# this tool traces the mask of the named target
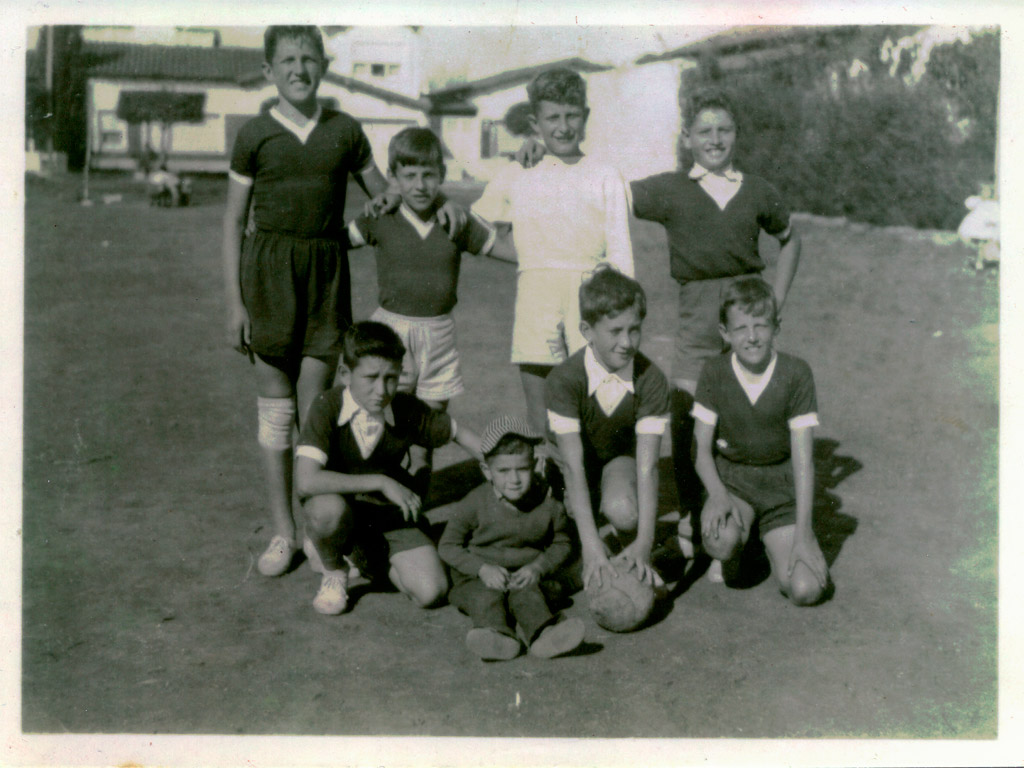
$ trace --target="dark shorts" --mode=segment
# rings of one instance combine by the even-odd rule
[[[724,346],[719,330],[721,297],[729,285],[743,275],[720,278],[694,280],[679,284],[679,315],[672,372],[673,379],[698,380],[705,361],[722,353]]]
[[[347,253],[338,240],[301,238],[279,233],[259,230],[245,240],[240,263],[240,281],[243,300],[252,324],[252,348],[258,355],[274,358],[313,357],[330,360],[339,354],[341,336],[351,322],[350,278]]]
[[[715,459],[719,476],[728,491],[753,506],[762,538],[769,530],[796,524],[795,486],[791,459],[770,465],[753,465],[736,463],[718,454]]]
[[[355,514],[355,530],[351,540],[354,552],[365,561],[360,566],[368,566],[371,571],[386,574],[388,561],[396,554],[424,546],[435,546],[429,535],[429,522],[422,512],[417,521],[406,521],[400,508],[375,495],[356,494],[343,497]]]

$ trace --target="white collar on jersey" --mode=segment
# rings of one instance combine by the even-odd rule
[[[740,364],[734,351],[731,356],[731,365],[739,384],[746,394],[751,405],[755,405],[761,395],[770,382],[777,363],[777,354],[773,349],[771,361],[765,370],[759,375],[748,370]]]
[[[695,162],[688,174],[689,178],[696,181],[700,181],[710,176],[718,176],[728,181],[739,185],[743,179],[743,174],[730,166],[720,172],[714,172]]]
[[[421,239],[426,239],[432,230],[436,222],[436,218],[433,214],[430,219],[424,221],[402,201],[399,211],[418,233]]]
[[[302,144],[306,143],[310,135],[316,126],[322,114],[322,107],[318,104],[316,111],[312,117],[303,125],[301,126],[280,112],[276,105],[269,110],[270,115],[299,139]]]
[[[627,366],[615,372],[610,372],[598,361],[592,347],[588,346],[584,353],[584,367],[587,378],[588,396],[596,394],[597,401],[605,415],[609,416],[613,413],[627,393],[635,393],[633,381],[633,369],[634,361],[630,360]]]

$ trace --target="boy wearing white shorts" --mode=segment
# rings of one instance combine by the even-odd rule
[[[512,261],[515,255],[508,240],[498,239],[494,228],[478,216],[470,216],[450,237],[437,220],[436,213],[443,200],[439,190],[446,174],[440,141],[429,128],[405,128],[392,139],[389,146],[389,175],[403,198],[400,206],[377,216],[361,216],[348,224],[347,233],[350,248],[372,245],[375,249],[380,306],[369,319],[386,324],[396,332],[406,348],[398,390],[413,393],[435,410],[446,411],[448,400],[464,391],[456,343],[455,325],[451,312],[457,301],[457,285],[463,251]],[[416,476],[422,469],[420,493],[424,493],[430,463],[428,450],[418,448],[411,453],[410,473]]]
[[[546,155],[536,167],[526,172],[518,163],[510,163],[488,185],[472,211],[491,221],[511,223],[518,270],[511,362],[520,368],[530,426],[539,434],[546,434],[545,379],[550,370],[587,344],[580,332],[578,290],[585,277],[598,265],[606,262],[628,276],[634,276],[634,266],[629,230],[626,185],[618,170],[584,156],[580,149],[588,114],[585,82],[575,71],[558,67],[539,74],[527,87],[532,113],[530,122],[545,144]]]

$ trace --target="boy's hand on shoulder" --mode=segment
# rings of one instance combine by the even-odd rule
[[[362,212],[363,216],[371,218],[377,218],[382,215],[396,210],[402,201],[401,195],[396,192],[391,192],[385,191],[365,203]]]
[[[496,590],[505,591],[509,588],[509,575],[507,570],[503,567],[490,564],[483,564],[479,570],[478,575],[481,580],[488,588]]]
[[[540,568],[531,563],[521,567],[511,574],[508,581],[508,588],[514,590],[528,587],[538,583],[540,579]]]
[[[530,168],[536,165],[542,160],[546,153],[546,148],[543,142],[532,136],[527,138],[514,155],[515,161],[525,168]]]
[[[469,217],[468,209],[460,204],[455,202],[450,199],[446,199],[442,205],[437,210],[436,215],[438,222],[444,228],[448,234],[450,239],[454,239],[465,227]]]
[[[797,562],[803,562],[815,577],[823,590],[827,585],[827,562],[812,531],[801,535],[799,529],[795,535],[787,570],[787,575],[791,578]]]
[[[381,491],[387,499],[396,505],[401,509],[406,520],[417,520],[421,506],[421,499],[415,492],[390,477],[383,476]]]
[[[650,564],[650,553],[635,541],[615,556],[614,561],[623,563],[629,571],[634,571],[637,578],[647,584],[654,586],[654,571]]]

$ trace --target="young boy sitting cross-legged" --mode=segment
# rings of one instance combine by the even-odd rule
[[[322,573],[321,587],[312,605],[321,614],[341,614],[347,607],[347,568],[344,562],[357,535],[363,544],[383,541],[390,567],[388,575],[393,584],[421,607],[436,605],[447,592],[448,580],[421,514],[421,499],[410,487],[412,479],[402,466],[411,445],[439,447],[453,440],[475,457],[480,459],[478,435],[457,426],[448,414],[434,410],[410,394],[396,392],[405,346],[390,327],[376,322],[360,322],[349,327],[342,340],[342,384],[319,395],[312,404],[297,447],[296,485],[306,518],[307,538],[304,549],[313,569]]]
[[[696,469],[709,495],[701,513],[703,546],[710,555],[728,565],[736,562],[756,522],[780,589],[797,605],[811,605],[822,599],[828,584],[828,568],[812,529],[814,473],[812,457],[813,429],[818,423],[815,388],[811,370],[805,361],[773,349],[778,329],[776,292],[758,276],[736,280],[724,292],[720,310],[720,333],[732,352],[706,361],[699,380],[693,411],[697,449]]]
[[[549,490],[535,473],[534,447],[543,440],[521,419],[503,415],[490,423],[481,437],[482,470],[489,483],[475,489],[458,506],[446,526],[439,544],[440,557],[453,568],[450,601],[471,617],[474,627],[467,635],[467,645],[484,660],[510,659],[518,656],[525,641],[531,655],[549,658],[578,648],[584,636],[584,623],[576,617],[558,622],[540,588],[540,579],[558,567],[569,556],[571,543],[566,530],[567,522],[563,505],[552,497]]]
[[[646,297],[639,283],[609,267],[599,267],[579,289],[580,329],[588,345],[552,371],[547,380],[546,400],[549,423],[562,457],[568,506],[578,528],[582,549],[584,586],[601,586],[604,571],[610,576],[610,562],[594,518],[597,509],[618,534],[632,534],[634,539],[616,555],[639,579],[658,587],[662,581],[650,565],[658,494],[658,462],[662,437],[669,420],[669,387],[664,373],[639,351],[642,323],[646,313]]]

